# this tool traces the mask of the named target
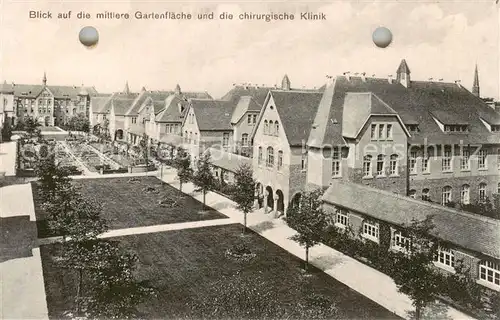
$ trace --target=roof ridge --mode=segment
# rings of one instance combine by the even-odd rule
[[[466,212],[465,211],[440,205],[425,201],[415,199],[395,193],[391,192],[381,189],[371,187],[361,184],[353,183],[340,180],[335,180],[335,184],[336,183],[347,185],[351,184],[363,189],[383,194],[410,202],[416,203],[445,211],[452,213],[479,220],[500,226],[500,220],[495,219],[485,216],[477,214]]]

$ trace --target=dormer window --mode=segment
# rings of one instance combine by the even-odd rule
[[[444,132],[468,132],[468,126],[466,125],[444,125]]]
[[[408,131],[413,133],[418,132],[419,132],[419,128],[417,124],[407,124],[406,127]]]

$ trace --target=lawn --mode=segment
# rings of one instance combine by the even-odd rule
[[[152,176],[132,178],[106,178],[73,180],[74,184],[80,187],[84,196],[95,199],[103,204],[103,217],[108,220],[110,229],[116,229],[165,224],[195,221],[226,218],[226,216],[214,210],[206,210],[201,213],[203,204],[192,197],[184,194],[175,188]],[[38,221],[46,216],[40,207],[42,200],[38,193],[36,183],[32,183],[33,197],[35,204],[35,211]],[[50,235],[45,224],[40,221],[38,236],[45,237]],[[166,204],[162,206],[158,202],[163,199],[168,199]]]
[[[298,306],[306,306],[306,312],[311,312],[317,304],[309,304],[313,297],[329,306],[334,305],[338,311],[324,314],[322,318],[351,319],[400,319],[392,313],[317,269],[312,269],[309,274],[304,274],[302,261],[259,235],[249,231],[245,237],[241,237],[241,225],[229,225],[129,236],[117,238],[124,247],[137,253],[139,260],[137,274],[138,280],[148,280],[153,283],[158,292],[157,296],[150,299],[138,308],[143,317],[149,319],[194,319],[251,318],[256,319],[269,318],[281,318],[285,315],[288,319],[309,318],[308,313],[298,312]],[[75,289],[72,271],[58,268],[52,258],[56,253],[58,245],[48,245],[40,247],[49,314],[52,319],[61,318],[64,310],[70,308]],[[255,256],[246,262],[234,258],[225,254],[226,250],[243,243]]]
[[[40,128],[41,132],[62,132],[58,127],[46,126],[47,127],[41,126]]]

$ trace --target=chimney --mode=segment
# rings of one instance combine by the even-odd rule
[[[461,80],[455,80],[455,82],[457,85],[457,86],[461,87]]]
[[[344,72],[343,74],[349,82],[350,80],[350,72],[348,71],[349,72]]]
[[[361,80],[364,82],[366,82],[366,72],[362,72],[364,73],[361,73]]]
[[[393,75],[388,75],[388,81],[391,85],[393,82]]]

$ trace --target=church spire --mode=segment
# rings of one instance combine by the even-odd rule
[[[46,73],[44,70],[44,73],[42,81],[44,86],[46,85],[47,81]]]
[[[479,79],[478,72],[477,63],[476,63],[474,75],[474,80],[472,90],[472,92],[475,96],[480,97],[480,92]]]
[[[181,95],[181,89],[179,85],[180,84],[177,84],[174,90],[175,90],[175,94],[179,95],[180,93]]]
[[[291,83],[287,75],[285,74],[282,80],[282,90],[290,90],[291,88]]]
[[[407,88],[409,87],[411,82],[410,75],[411,72],[405,59],[402,59],[398,68],[396,72],[398,82]]]
[[[130,94],[130,91],[128,81],[127,81],[125,85],[125,87],[123,91],[124,94]]]

